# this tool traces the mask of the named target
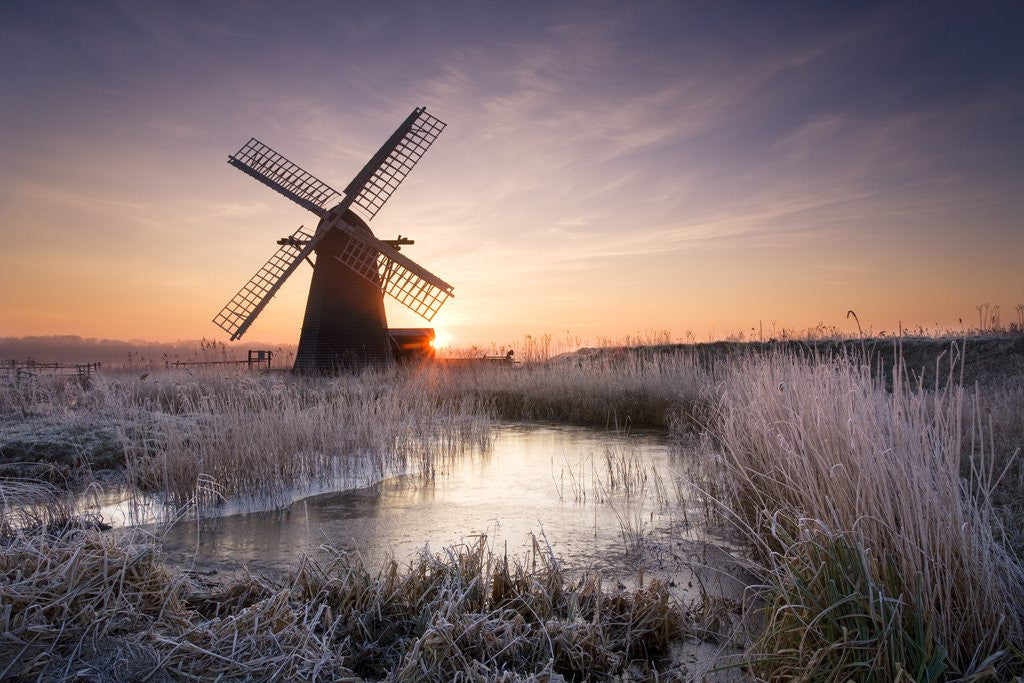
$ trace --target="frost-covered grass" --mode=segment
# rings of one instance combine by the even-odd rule
[[[489,553],[484,538],[472,545],[452,547],[435,556],[422,555],[404,569],[392,561],[370,569],[357,557],[326,546],[316,557],[303,558],[285,579],[246,576],[221,585],[210,585],[162,563],[158,544],[139,533],[113,535],[71,530],[63,534],[23,533],[3,538],[0,571],[0,678],[99,680],[195,679],[264,680],[520,681],[600,678],[635,671],[635,679],[655,677],[654,669],[670,667],[669,643],[685,636],[692,620],[685,609],[671,598],[664,582],[653,581],[633,591],[617,590],[590,574],[572,579],[564,574],[550,550],[536,544],[531,556],[518,560]]]
[[[68,476],[87,468],[120,468],[128,486],[141,492],[158,493],[175,505],[205,497],[208,504],[219,496],[271,499],[286,492],[326,483],[357,462],[379,476],[409,470],[432,473],[446,458],[487,442],[491,417],[558,420],[618,428],[639,425],[693,424],[693,414],[710,382],[710,371],[688,355],[639,357],[630,353],[580,363],[571,358],[520,366],[461,366],[433,365],[392,368],[335,377],[309,377],[280,372],[154,370],[149,372],[105,371],[84,385],[70,378],[42,378],[29,385],[0,387],[0,444],[6,460],[43,460],[62,464]]]
[[[410,467],[429,473],[451,456],[486,439],[490,418],[561,420],[602,426],[663,425],[680,434],[701,430],[713,448],[704,453],[703,488],[745,535],[761,565],[764,631],[750,651],[750,664],[761,676],[790,677],[813,671],[858,678],[880,670],[884,676],[941,679],[976,673],[1019,674],[1024,633],[1024,574],[1007,543],[1019,546],[1024,479],[1016,454],[1024,440],[1024,399],[1019,378],[964,388],[955,371],[928,387],[905,379],[914,374],[871,367],[846,348],[837,357],[733,353],[717,361],[688,352],[607,351],[524,365],[441,365],[400,368],[335,378],[160,371],[149,374],[103,374],[85,388],[72,382],[0,390],[3,435],[24,424],[102,425],[116,433],[129,485],[178,501],[193,500],[198,489],[210,496],[274,495],[286,489],[311,485],[357,457],[368,457],[382,473]],[[430,662],[387,671],[444,671],[448,654],[463,667],[495,675],[496,653],[485,649],[466,656],[475,629],[520,629],[513,614],[467,617],[450,606],[434,615],[416,657],[433,647]],[[624,486],[638,479],[627,464],[609,461],[609,478],[620,475]],[[1002,520],[1018,520],[1018,534],[1004,535]],[[203,651],[220,653],[209,637]],[[282,602],[273,609],[295,610]]]
[[[550,420],[590,425],[610,429],[624,429],[632,425],[692,427],[701,407],[703,394],[714,385],[715,368],[707,359],[686,351],[668,354],[621,350],[605,350],[595,355],[570,354],[541,363],[527,363],[520,365],[432,366],[423,370],[419,380],[431,384],[440,393],[473,397],[502,418],[518,420]]]
[[[1017,656],[1024,637],[1024,570],[1006,546],[991,498],[1010,460],[992,451],[991,431],[979,411],[968,410],[968,394],[955,380],[932,392],[910,383],[898,367],[891,392],[870,368],[842,358],[809,363],[794,356],[772,355],[735,362],[721,385],[713,425],[714,445],[709,482],[756,550],[765,570],[766,629],[754,649],[758,671],[769,677],[796,677],[811,669],[831,672],[836,678],[874,676],[934,680],[970,674],[992,674]]]
[[[209,378],[158,385],[112,382],[102,389],[121,421],[125,450],[127,481],[141,490],[158,492],[179,503],[188,499],[201,475],[226,497],[272,498],[286,491],[328,482],[357,463],[376,478],[411,470],[430,476],[446,459],[477,445],[488,445],[490,421],[485,410],[470,398],[441,398],[389,370],[334,378],[303,378],[280,373]]]
[[[99,374],[85,386],[73,380],[57,380],[6,390],[0,403],[8,410],[4,422],[5,448],[16,442],[28,454],[66,449],[67,459],[89,466],[88,424],[111,435],[122,459],[124,482],[133,490],[158,494],[174,506],[206,496],[197,502],[214,503],[218,497],[272,500],[287,491],[329,482],[356,462],[373,477],[411,470],[429,475],[448,458],[472,446],[488,444],[490,423],[487,410],[470,396],[444,397],[398,369],[329,378],[311,378],[282,373],[158,371],[140,374],[121,372]],[[36,431],[36,444],[27,438],[26,427]]]

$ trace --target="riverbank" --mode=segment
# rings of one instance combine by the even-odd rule
[[[408,367],[331,380],[274,373],[258,376],[218,373],[110,375],[88,386],[71,383],[6,392],[2,399],[5,444],[13,425],[56,424],[111,425],[123,449],[123,475],[127,484],[180,501],[204,492],[206,505],[216,505],[222,480],[233,496],[258,481],[261,495],[314,480],[319,469],[357,450],[375,453],[382,466],[415,458],[425,470],[479,437],[477,426],[495,419],[552,420],[624,429],[636,424],[655,424],[694,448],[685,472],[703,493],[707,522],[729,524],[746,538],[756,577],[743,601],[743,623],[762,622],[758,636],[745,641],[747,667],[760,677],[788,676],[816,665],[853,677],[872,669],[938,680],[974,675],[1006,676],[1022,670],[1022,572],[1013,548],[1019,548],[1024,482],[1018,454],[1024,438],[1024,390],[1020,339],[904,340],[903,349],[887,340],[869,348],[866,342],[797,343],[796,347],[712,346],[585,350],[540,364],[481,368]],[[87,455],[76,460],[84,473],[92,470]],[[246,462],[263,463],[246,473]]]

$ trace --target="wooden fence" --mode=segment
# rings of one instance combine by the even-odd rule
[[[0,362],[0,371],[7,379],[17,381],[25,381],[40,375],[76,376],[80,378],[87,378],[99,371],[102,364],[98,362],[84,363],[39,363],[31,360],[19,361],[13,359]]]

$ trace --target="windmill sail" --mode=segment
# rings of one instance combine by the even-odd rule
[[[312,252],[317,240],[302,225],[287,239],[282,241],[282,245],[277,251],[223,308],[212,321],[231,335],[232,341],[240,338],[284,282],[298,266],[300,262]]]
[[[366,221],[374,217],[447,125],[420,107],[412,112],[341,193],[253,137],[227,160],[230,164],[320,217],[315,232],[302,228],[279,242],[280,248],[217,314],[213,321],[236,341],[244,334],[286,280],[315,250],[316,256],[295,362],[296,371],[331,372],[339,369],[394,361],[396,348],[388,333],[384,294],[388,294],[429,321],[453,294],[453,287],[373,235]]]
[[[228,162],[232,165],[321,217],[325,215],[328,208],[338,203],[342,198],[341,194],[328,185],[255,138],[251,138],[238,152],[228,158]]]
[[[336,258],[417,314],[430,321],[447,300],[454,296],[452,286],[388,245],[339,220],[335,225],[350,236],[344,251]]]
[[[366,220],[371,220],[393,193],[445,127],[445,123],[427,113],[423,106],[414,110],[356,176],[345,189],[344,206],[358,208]]]

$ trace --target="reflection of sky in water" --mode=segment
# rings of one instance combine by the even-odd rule
[[[195,564],[199,569],[245,565],[253,569],[281,569],[291,566],[302,551],[327,542],[358,552],[374,564],[390,552],[403,563],[426,545],[434,552],[478,534],[487,534],[495,550],[518,558],[531,547],[531,533],[543,531],[558,557],[577,567],[620,565],[624,557],[620,519],[652,529],[679,523],[668,442],[663,434],[646,432],[622,436],[579,427],[506,425],[497,427],[492,451],[459,458],[431,483],[412,475],[389,478],[375,487],[315,495],[296,502],[283,510],[229,515],[201,522],[183,521],[162,533],[170,561]],[[628,497],[608,489],[610,478],[605,460],[608,452],[641,464],[646,478],[641,494]],[[655,488],[659,477],[669,504],[660,506]],[[573,484],[587,493],[586,502],[576,502]]]

